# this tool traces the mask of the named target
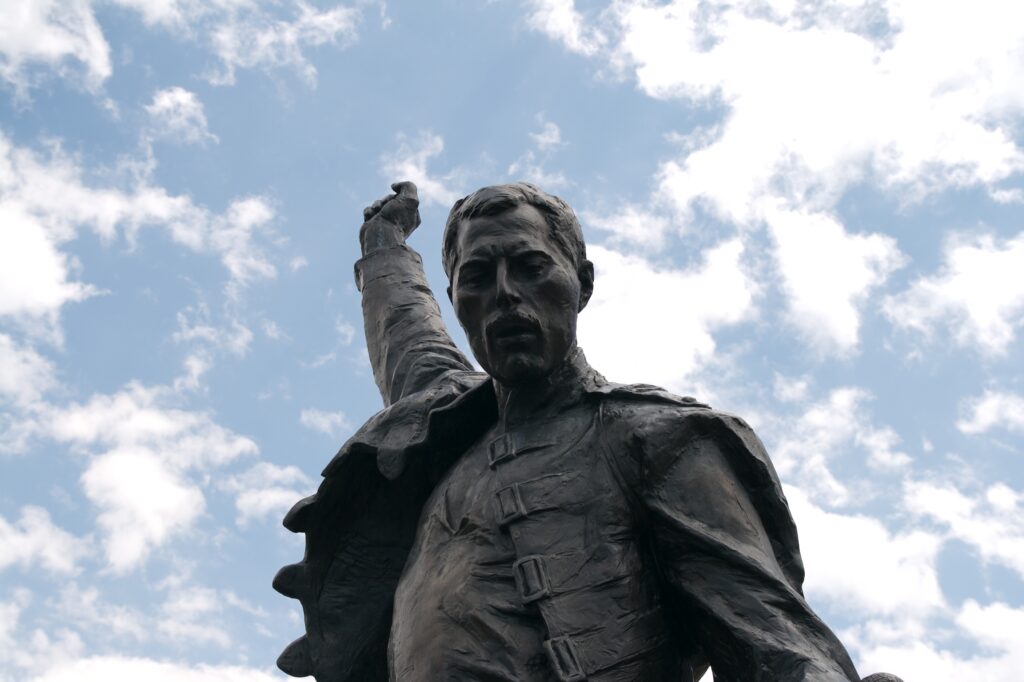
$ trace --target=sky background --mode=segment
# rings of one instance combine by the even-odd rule
[[[352,271],[362,210],[398,179],[419,184],[423,224],[412,238],[441,297],[440,231],[453,200],[483,185],[524,178],[568,200],[581,219],[597,274],[595,295],[580,321],[580,342],[593,365],[614,381],[655,383],[744,416],[763,438],[782,477],[800,531],[809,601],[847,644],[861,672],[893,671],[909,682],[1017,682],[1024,660],[1024,5],[1003,0],[522,1],[72,0],[0,0],[0,680],[280,681],[273,660],[302,630],[299,606],[269,588],[277,567],[301,558],[302,542],[279,525],[289,506],[315,489],[320,470],[349,435],[381,405],[368,365]],[[467,348],[446,301],[441,301],[454,336]]]

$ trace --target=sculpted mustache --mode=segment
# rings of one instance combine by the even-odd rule
[[[539,320],[531,315],[523,314],[513,314],[500,317],[488,324],[486,330],[489,336],[497,331],[515,325],[524,325],[535,331],[539,330],[541,325]]]

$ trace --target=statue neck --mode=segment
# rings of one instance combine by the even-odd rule
[[[581,350],[574,345],[560,365],[543,378],[531,383],[513,386],[506,386],[492,379],[498,408],[499,423],[506,428],[520,424],[527,420],[552,416],[567,406],[576,403],[584,392],[584,379],[593,372]]]

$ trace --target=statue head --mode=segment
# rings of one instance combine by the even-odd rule
[[[525,182],[486,187],[454,203],[446,225],[443,242],[443,263],[449,279],[448,295],[477,360],[487,373],[505,385],[514,386],[536,381],[556,369],[575,346],[577,314],[585,307],[593,291],[594,269],[586,257],[581,228],[571,208],[563,201]]]

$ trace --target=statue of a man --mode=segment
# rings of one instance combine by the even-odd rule
[[[760,441],[743,420],[651,386],[611,384],[590,366],[576,342],[576,322],[594,290],[594,276],[577,219],[567,203],[526,183],[486,187],[455,203],[442,240],[449,299],[483,373],[475,371],[447,334],[418,257],[405,240],[419,223],[416,187],[406,181],[366,210],[360,236],[364,255],[354,270],[363,301],[365,333],[374,375],[386,407],[358,431],[327,466],[318,493],[299,502],[285,518],[286,528],[307,534],[305,560],[280,570],[274,587],[302,601],[307,633],[283,652],[278,665],[287,673],[328,682],[550,681],[693,682],[711,666],[717,682],[847,682],[860,680],[845,649],[801,595],[803,572],[796,531],[776,474]]]

